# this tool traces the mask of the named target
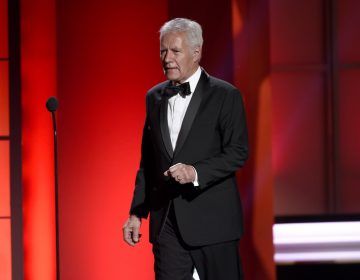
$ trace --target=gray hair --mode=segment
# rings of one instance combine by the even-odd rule
[[[160,40],[166,33],[177,32],[185,32],[187,36],[189,45],[194,48],[194,47],[198,47],[202,48],[203,43],[202,30],[201,25],[196,22],[189,19],[183,18],[175,18],[165,23],[160,29]]]

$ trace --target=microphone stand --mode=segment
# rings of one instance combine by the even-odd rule
[[[52,118],[54,134],[54,162],[55,194],[55,213],[56,235],[56,280],[60,280],[60,256],[59,251],[60,253],[59,246],[59,213],[58,192],[58,163],[57,142],[57,132],[56,123],[55,110],[50,113],[52,114]]]

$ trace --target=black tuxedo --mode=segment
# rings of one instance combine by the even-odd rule
[[[247,157],[248,150],[247,133],[245,115],[242,98],[238,90],[228,83],[210,76],[203,71],[186,112],[178,138],[175,151],[172,150],[168,127],[167,116],[168,99],[164,96],[164,88],[169,85],[169,81],[157,85],[150,90],[146,97],[146,120],[143,132],[141,164],[136,177],[136,185],[130,212],[141,217],[147,217],[150,212],[150,241],[155,242],[162,228],[166,216],[169,210],[170,201],[174,202],[173,207],[181,236],[187,245],[194,246],[200,246],[240,239],[242,232],[242,213],[240,199],[236,182],[235,173],[244,163]],[[198,175],[199,187],[195,187],[191,184],[181,185],[162,174],[171,166],[179,162],[194,166]]]

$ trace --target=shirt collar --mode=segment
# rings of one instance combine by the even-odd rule
[[[185,82],[189,82],[190,86],[191,93],[193,93],[195,90],[200,78],[201,74],[201,67],[199,66],[195,73],[186,80]]]

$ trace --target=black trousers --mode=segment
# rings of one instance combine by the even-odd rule
[[[182,239],[179,233],[174,213],[171,207],[158,241],[153,244],[153,252],[155,261],[154,266],[156,280],[192,280],[193,270],[195,266],[201,280],[243,280],[243,275],[241,267],[239,252],[239,240],[198,247],[188,246]]]

